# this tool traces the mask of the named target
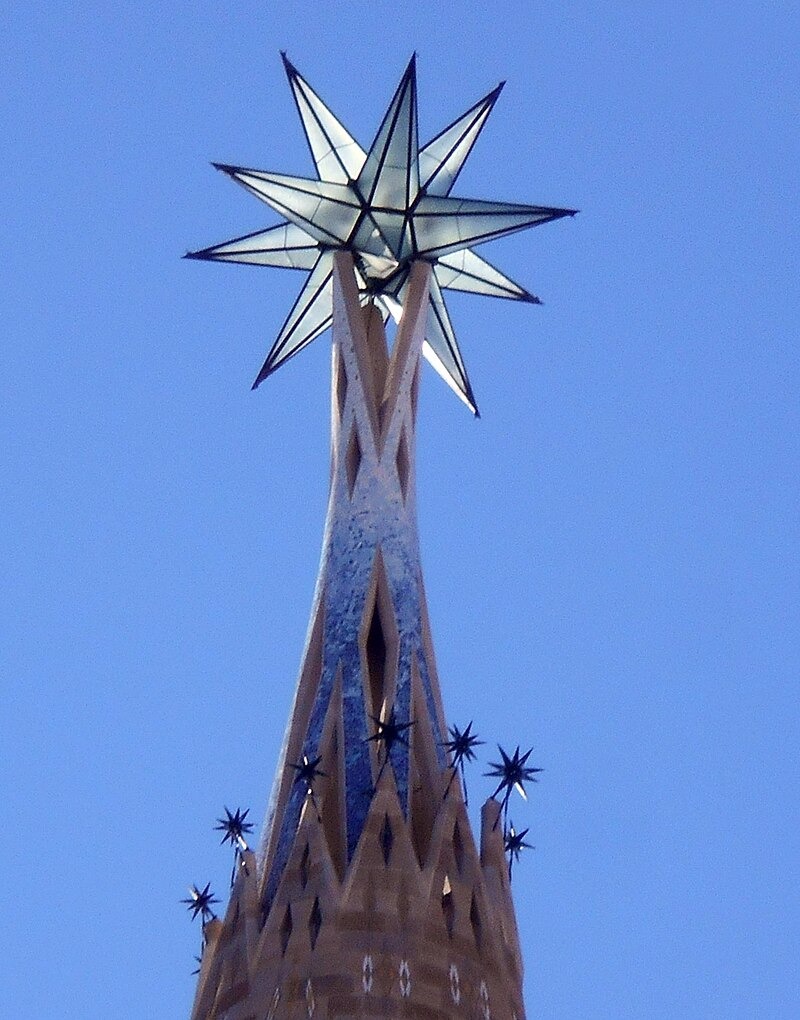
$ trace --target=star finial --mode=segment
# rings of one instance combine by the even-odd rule
[[[213,828],[224,833],[220,844],[223,845],[228,842],[234,847],[244,851],[249,848],[243,836],[252,832],[254,828],[254,824],[246,821],[249,809],[243,811],[239,808],[232,814],[226,806],[224,809],[226,818],[217,819],[218,824]]]
[[[306,794],[311,800],[319,821],[321,821],[314,788],[314,782],[319,777],[324,777],[328,774],[318,768],[322,758],[321,754],[312,760],[305,753],[299,763],[289,763],[288,767],[296,770],[295,783],[301,783],[305,788]]]
[[[289,763],[289,767],[296,771],[295,781],[304,783],[309,793],[313,791],[313,785],[316,778],[328,774],[318,768],[322,760],[322,755],[318,756],[312,760],[307,755],[303,755],[301,761],[297,763]]]
[[[201,917],[203,929],[208,921],[216,917],[211,907],[219,902],[214,896],[210,888],[210,882],[201,890],[194,883],[189,889],[190,896],[181,900],[182,904],[186,904],[193,921],[199,914]]]
[[[514,862],[519,860],[520,855],[523,849],[535,849],[532,845],[525,841],[524,837],[528,834],[529,828],[518,833],[515,829],[512,820],[504,833],[504,848],[509,856],[509,881],[512,876],[512,866]]]
[[[231,887],[234,882],[237,864],[242,864],[246,868],[243,855],[249,848],[244,836],[253,831],[254,824],[246,821],[249,809],[242,811],[238,807],[234,813],[230,812],[228,808],[224,806],[225,818],[218,819],[214,830],[224,832],[221,841],[221,846],[229,842],[234,850],[234,858],[231,876]]]
[[[483,774],[489,777],[499,778],[500,782],[492,795],[494,799],[499,793],[503,792],[502,804],[504,816],[507,815],[508,802],[512,791],[516,789],[523,799],[527,800],[527,795],[523,784],[527,782],[537,782],[536,775],[544,770],[526,764],[532,752],[532,748],[521,755],[519,745],[510,757],[498,744],[498,749],[501,756],[501,762],[490,763],[490,771]]]
[[[477,414],[477,406],[441,290],[448,289],[538,303],[538,299],[474,252],[475,245],[572,214],[576,210],[456,198],[449,195],[502,89],[500,84],[420,149],[417,134],[416,60],[412,56],[369,150],[362,148],[283,54],[285,68],[318,177],[305,178],[216,163],[217,167],[285,218],[277,225],[187,254],[189,258],[283,267],[306,271],[309,275],[255,381],[253,388],[331,325],[333,256],[340,249],[353,252],[361,300],[375,299],[385,317],[401,315],[412,262],[422,259],[432,265],[424,355],[460,398]]]
[[[392,749],[398,742],[408,746],[407,731],[414,725],[414,721],[399,722],[396,717],[396,713],[393,706],[387,720],[382,720],[379,716],[369,715],[376,727],[376,731],[366,739],[371,742],[375,742],[383,747],[384,756],[375,786],[379,784],[386,765],[390,759]]]
[[[477,735],[472,733],[473,722],[471,720],[463,732],[456,726],[449,727],[450,739],[442,742],[442,746],[452,755],[451,767],[451,775],[444,794],[446,798],[457,771],[460,771],[464,793],[465,805],[468,805],[468,797],[465,779],[464,763],[475,760],[475,747],[480,746],[485,742],[478,739]]]

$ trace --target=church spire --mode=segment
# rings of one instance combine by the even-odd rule
[[[360,306],[351,256],[341,253],[335,258],[331,488],[321,568],[304,662],[278,772],[264,850],[266,873],[264,897],[268,904],[275,895],[303,810],[307,810],[311,792],[318,801],[332,858],[341,874],[355,853],[379,776],[394,784],[404,815],[413,814],[412,770],[439,773],[444,766],[443,717],[428,635],[419,561],[414,488],[414,447],[416,378],[425,325],[425,305],[430,267],[420,262],[412,270],[406,309],[389,358],[381,316],[370,306]],[[319,759],[321,774],[313,792],[309,790],[292,767],[304,758]],[[396,739],[380,739],[390,721],[400,729]]]
[[[522,1019],[521,968],[498,803],[486,802],[480,851],[475,845],[459,782],[452,782],[446,729],[424,597],[416,528],[414,446],[419,359],[424,336],[430,267],[420,261],[412,267],[403,315],[390,353],[379,313],[359,300],[352,255],[335,256],[333,275],[332,472],[322,561],[304,658],[257,866],[245,855],[224,922],[210,923],[193,1018],[258,1015],[328,1017],[417,1015],[459,1016],[463,995],[496,1016]]]
[[[447,728],[437,678],[420,565],[416,518],[414,449],[421,354],[476,415],[477,405],[444,300],[443,289],[537,303],[538,299],[478,255],[472,246],[572,214],[574,210],[457,198],[450,193],[500,93],[498,86],[421,148],[417,140],[416,60],[412,57],[370,148],[363,150],[286,58],[284,64],[315,165],[316,178],[295,177],[217,163],[218,167],[286,219],[272,227],[188,254],[191,258],[294,268],[309,274],[256,379],[254,387],[333,325],[331,486],[321,566],[300,675],[258,857],[238,834],[231,897],[224,919],[202,909],[204,945],[192,1020],[253,1020],[416,1017],[523,1020],[522,970],[506,855],[522,851],[525,834],[499,824],[509,802],[490,799],[483,805],[479,846],[473,836],[459,779],[478,739],[470,729]],[[501,779],[498,793],[534,776],[518,747]],[[390,316],[399,324],[390,352],[383,325]],[[191,910],[210,888],[192,892]]]

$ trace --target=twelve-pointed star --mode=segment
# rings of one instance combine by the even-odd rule
[[[332,323],[332,281],[334,252],[344,250],[353,253],[362,303],[374,298],[385,316],[400,317],[412,262],[419,259],[431,263],[430,304],[423,352],[437,371],[476,415],[477,407],[442,294],[442,288],[538,303],[537,299],[474,252],[471,246],[574,213],[575,210],[454,198],[449,194],[503,86],[499,85],[420,150],[418,143],[415,57],[411,59],[368,152],[364,151],[284,56],[284,64],[319,178],[309,179],[219,164],[214,164],[286,218],[278,225],[188,254],[191,258],[303,269],[310,273],[252,388],[323,332]]]
[[[239,846],[248,849],[243,835],[253,832],[254,824],[246,821],[249,809],[243,811],[239,808],[232,814],[226,806],[224,809],[226,817],[218,819],[214,830],[223,832],[221,846],[230,841],[232,846]]]
[[[399,742],[408,746],[406,732],[414,725],[414,721],[398,722],[396,718],[395,710],[393,707],[388,719],[384,721],[377,716],[369,715],[376,726],[376,732],[366,740],[382,743],[388,758],[394,745]]]
[[[536,849],[524,839],[529,830],[526,829],[519,833],[516,832],[512,821],[508,828],[504,833],[504,848],[509,856],[508,866],[509,880],[512,876],[513,862],[518,861],[523,849]]]
[[[476,756],[473,748],[485,743],[478,739],[477,735],[472,733],[472,720],[462,733],[456,725],[449,728],[450,739],[441,743],[452,755],[452,768],[455,769],[466,761],[474,761]]]
[[[207,883],[205,887],[201,890],[195,885],[190,886],[190,897],[180,901],[186,904],[192,916],[193,921],[200,913],[204,925],[208,916],[214,917],[213,911],[211,907],[219,902],[213,895],[210,888],[210,883]]]
[[[504,834],[504,848],[509,855],[511,860],[518,860],[523,849],[535,849],[523,838],[528,834],[529,828],[517,833],[511,821],[508,829]]]
[[[527,795],[524,788],[524,782],[537,782],[536,774],[542,772],[541,768],[527,766],[527,761],[533,749],[530,749],[522,756],[518,745],[512,756],[507,755],[505,751],[498,745],[502,761],[495,763],[490,763],[490,770],[484,774],[490,777],[499,778],[500,782],[492,797],[505,790],[503,802],[506,806],[512,791],[515,787],[522,797],[527,800]]]
[[[318,777],[324,777],[328,774],[319,769],[318,766],[322,759],[321,755],[313,759],[309,759],[307,755],[303,755],[301,762],[297,763],[289,763],[289,767],[296,771],[295,782],[302,782],[305,786],[308,793],[312,793],[314,781]]]
[[[451,774],[444,793],[444,799],[448,795],[457,771],[460,770],[464,789],[465,804],[468,804],[468,796],[466,784],[464,763],[475,760],[476,755],[474,748],[485,743],[478,739],[477,735],[472,733],[472,724],[471,720],[463,732],[456,726],[449,727],[450,739],[442,742],[442,746],[452,754]]]

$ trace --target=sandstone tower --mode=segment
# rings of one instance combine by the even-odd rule
[[[331,488],[322,563],[295,701],[275,782],[270,816],[261,855],[244,854],[224,919],[209,922],[193,1015],[194,1020],[309,1018],[468,1017],[523,1018],[522,968],[497,801],[489,800],[483,807],[480,847],[475,842],[458,780],[452,782],[443,744],[447,735],[425,603],[416,527],[414,445],[419,361],[425,326],[430,268],[421,262],[414,267],[400,327],[390,355],[380,314],[360,304],[350,255],[336,255],[334,294]],[[395,719],[414,722],[388,750],[384,742],[368,739],[393,712]],[[305,756],[324,772],[308,784],[292,766]]]

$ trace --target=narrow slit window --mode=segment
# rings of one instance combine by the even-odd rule
[[[281,948],[282,955],[286,954],[293,927],[291,906],[287,905],[283,920],[281,924],[280,932]]]
[[[314,949],[320,930],[322,922],[322,915],[318,897],[315,897],[314,903],[309,918],[309,934],[312,951]]]
[[[482,929],[482,923],[475,895],[473,893],[471,902],[470,913],[470,921],[476,945],[480,952],[482,945],[483,938]]]
[[[452,938],[454,926],[455,910],[452,889],[448,875],[445,875],[443,886],[441,904],[446,929],[449,937]]]
[[[393,843],[393,833],[388,814],[386,814],[379,834],[379,839],[385,864],[388,865],[391,855]]]
[[[372,715],[381,716],[384,700],[384,689],[387,649],[383,628],[381,623],[379,607],[376,599],[366,645],[367,660],[372,708]]]

